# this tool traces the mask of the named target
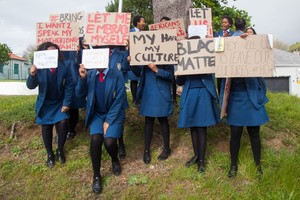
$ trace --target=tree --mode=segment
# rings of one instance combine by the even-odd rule
[[[132,13],[133,16],[140,15],[144,16],[147,24],[152,24],[153,22],[153,12],[152,1],[150,0],[123,0],[123,7],[122,12],[127,12]],[[117,12],[118,10],[118,0],[114,0],[106,6],[106,11],[109,12]]]
[[[296,51],[300,51],[300,42],[298,42],[294,44],[289,47],[289,51],[292,52]]]
[[[9,60],[10,60],[9,53],[11,53],[11,51],[9,47],[5,44],[1,44],[0,42],[0,65],[7,65]]]
[[[38,50],[37,49],[36,45],[31,44],[29,45],[28,45],[26,49],[23,53],[23,58],[24,58],[30,62],[32,65],[33,61],[34,51]]]
[[[274,39],[273,46],[274,48],[279,49],[284,51],[288,51],[289,49],[289,45],[277,39],[275,41]]]
[[[205,7],[212,8],[213,31],[216,32],[220,30],[221,30],[221,25],[222,17],[226,15],[229,16],[234,19],[237,18],[241,18],[246,20],[246,22],[247,26],[251,26],[251,18],[245,10],[241,10],[237,9],[238,8],[234,6],[230,7],[227,7],[228,3],[228,0],[193,0],[195,7]]]
[[[246,11],[237,9],[235,6],[231,7],[227,7],[228,3],[228,0],[193,0],[194,7],[207,7],[212,8],[212,12],[213,24],[214,31],[217,31],[221,29],[221,20],[222,16],[227,15],[233,18],[239,17],[245,19],[247,23],[247,26],[251,26],[251,18]],[[134,15],[143,15],[149,24],[153,23],[153,11],[152,0],[123,0],[123,8],[122,12],[130,12]],[[118,12],[118,0],[114,0],[106,6],[106,12]],[[168,15],[168,13],[165,14]]]

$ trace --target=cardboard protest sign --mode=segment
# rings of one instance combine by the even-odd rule
[[[155,30],[172,29],[176,29],[177,31],[177,39],[180,40],[185,39],[186,35],[186,33],[183,18],[180,18],[178,19],[167,21],[162,22],[148,25],[150,31],[151,30]]]
[[[130,26],[131,14],[129,13],[88,13],[85,35],[84,39],[85,39],[87,44],[94,46],[119,45],[125,45],[128,38]]]
[[[81,12],[66,13],[56,14],[52,14],[49,16],[49,20],[51,23],[68,22],[78,22],[79,24],[79,36],[82,37],[84,33],[84,16],[85,16],[83,11],[79,11]]]
[[[70,51],[73,50],[77,50],[77,47],[79,43],[79,24],[76,22],[67,22],[59,23],[61,22],[57,23],[37,23],[37,28],[36,32],[37,36],[37,45],[40,45],[41,43],[48,42],[52,42],[58,45],[61,51],[62,50],[66,50]]]
[[[206,38],[207,34],[207,26],[205,25],[190,25],[188,28],[189,38],[193,36],[199,36],[201,38]]]
[[[176,38],[177,32],[174,28],[170,30],[146,31],[138,32],[130,32],[130,50],[131,60],[130,65],[147,65],[151,63],[162,64],[177,64],[177,43]]]
[[[221,119],[226,116],[227,116],[227,110],[229,98],[230,92],[231,82],[231,78],[226,78],[225,84],[224,93],[222,101],[222,105],[221,109],[220,118]]]
[[[274,73],[274,57],[273,52],[270,46],[267,35],[252,35],[244,39],[237,37],[228,37],[224,38],[225,42],[225,48],[224,52],[220,52],[216,53],[216,77],[272,77]]]
[[[109,48],[104,48],[102,49],[85,49],[83,50],[82,59],[82,63],[86,69],[95,69],[104,68],[108,68],[109,62]]]
[[[189,11],[190,21],[190,25],[206,25],[207,27],[207,36],[210,38],[214,37],[213,36],[212,23],[212,19],[211,8],[191,8]]]
[[[34,58],[33,63],[38,69],[51,68],[57,68],[58,66],[58,51],[56,48],[55,50],[51,50],[35,51],[34,54]]]
[[[206,38],[204,39],[198,39],[186,40],[178,41],[178,64],[175,68],[175,75],[201,74],[215,73],[215,59],[214,46],[214,42],[213,38]]]

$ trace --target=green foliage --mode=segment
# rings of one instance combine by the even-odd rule
[[[0,118],[0,124],[7,125],[5,126],[10,125],[15,122],[19,121],[34,122],[35,116],[35,106],[36,96],[25,96],[27,97],[21,96],[0,96],[0,113],[1,111]]]
[[[235,18],[242,18],[246,20],[246,22],[247,26],[251,26],[251,18],[248,14],[248,12],[244,10],[239,10],[236,6],[228,7],[227,8],[228,2],[227,0],[220,0],[222,1],[216,0],[193,0],[194,4],[195,2],[195,7],[199,7],[199,8],[203,7],[212,8],[213,27],[213,31],[216,32],[220,30],[221,30],[221,25],[222,17],[226,15],[231,17],[234,21]]]
[[[222,16],[227,15],[233,18],[233,19],[237,17],[245,19],[247,23],[247,26],[251,26],[251,18],[245,10],[238,10],[236,6],[231,7],[227,7],[229,1],[225,0],[193,0],[196,8],[205,7],[212,8],[213,28],[214,32],[221,30],[221,22]],[[139,15],[143,15],[147,21],[148,25],[153,23],[153,9],[151,0],[123,0],[123,8],[122,12],[131,12],[133,16]],[[118,0],[114,0],[106,6],[106,12],[118,12]]]
[[[293,200],[300,199],[300,166],[300,127],[299,120],[300,100],[296,97],[281,93],[268,93],[269,102],[266,106],[271,121],[261,127],[262,153],[262,167],[264,173],[262,177],[257,177],[249,137],[245,132],[241,140],[241,148],[239,154],[239,170],[236,179],[229,179],[226,175],[230,165],[229,144],[229,130],[228,125],[222,124],[208,128],[208,140],[206,158],[206,174],[197,174],[197,164],[187,169],[184,165],[193,153],[189,129],[177,129],[177,123],[179,107],[174,108],[174,115],[169,118],[171,133],[171,141],[172,155],[165,161],[160,161],[156,159],[161,151],[160,147],[163,145],[160,127],[156,121],[151,146],[152,161],[149,165],[145,165],[142,160],[143,152],[143,138],[144,118],[138,114],[138,110],[131,107],[127,110],[124,137],[127,153],[125,160],[121,160],[122,174],[116,178],[111,171],[111,160],[104,147],[102,151],[101,173],[103,180],[103,191],[101,195],[94,195],[91,189],[93,172],[89,154],[89,147],[90,137],[88,131],[83,128],[84,115],[81,111],[76,137],[66,142],[65,150],[67,161],[64,165],[57,163],[53,169],[49,169],[44,165],[47,157],[40,133],[40,128],[19,131],[21,127],[17,128],[17,140],[9,140],[2,123],[4,121],[10,121],[14,118],[23,123],[30,123],[34,115],[34,108],[35,97],[0,97],[0,108],[0,199],[137,199],[200,199],[218,199],[222,200],[233,199],[289,199]],[[32,108],[32,113],[23,118],[18,112],[23,112],[25,108]],[[6,113],[8,109],[14,109],[13,117]],[[56,150],[57,144],[53,143],[53,149]]]
[[[289,51],[291,52],[296,51],[300,51],[300,42],[298,42],[294,44],[289,47]]]
[[[131,185],[146,184],[149,182],[149,178],[147,176],[141,175],[131,175],[128,179],[128,184]]]
[[[144,16],[147,24],[153,24],[153,12],[152,1],[150,0],[123,0],[123,5],[122,12],[127,12],[132,13],[132,16],[135,16],[140,15]],[[118,12],[118,0],[112,0],[106,7],[106,11],[109,12]]]
[[[11,51],[9,47],[5,44],[0,43],[0,65],[7,65],[9,60],[10,60],[9,55],[9,54]]]

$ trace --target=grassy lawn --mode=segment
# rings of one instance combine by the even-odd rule
[[[34,124],[34,107],[36,96],[16,97],[0,97],[0,199],[93,199],[97,198],[106,199],[220,199],[300,199],[300,131],[300,99],[284,94],[267,93],[270,102],[266,105],[271,122],[261,127],[262,145],[262,166],[264,174],[261,178],[257,177],[249,139],[247,133],[243,134],[239,159],[239,170],[236,178],[232,180],[226,177],[230,165],[229,152],[229,127],[224,123],[208,128],[207,162],[206,173],[203,175],[196,173],[197,165],[187,168],[183,165],[192,155],[192,148],[189,129],[177,129],[177,123],[179,108],[175,107],[174,114],[170,119],[172,154],[168,160],[161,162],[156,159],[161,151],[162,141],[159,125],[156,121],[151,147],[152,163],[146,166],[142,161],[143,151],[143,127],[144,119],[138,113],[137,109],[130,107],[127,111],[125,126],[125,142],[127,149],[127,158],[121,162],[123,171],[121,176],[115,177],[111,170],[111,162],[107,153],[103,150],[101,171],[103,178],[103,193],[96,196],[92,191],[92,168],[89,153],[89,132],[83,128],[84,111],[79,112],[81,117],[78,127],[78,136],[66,143],[66,153],[67,161],[64,165],[56,164],[54,168],[49,169],[45,166],[46,152],[41,137],[41,127]],[[11,127],[15,122],[16,137],[10,138]],[[55,150],[57,144],[53,143]]]

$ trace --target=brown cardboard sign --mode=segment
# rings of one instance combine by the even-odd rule
[[[190,21],[190,25],[206,25],[207,27],[207,36],[210,38],[214,37],[213,36],[212,23],[212,19],[211,8],[191,8],[189,11]]]
[[[177,42],[176,38],[177,32],[174,28],[169,30],[145,31],[137,32],[130,32],[130,52],[131,60],[130,65],[147,65],[151,63],[162,64],[177,64]]]
[[[87,23],[86,27],[85,36],[86,43],[95,46],[118,45],[125,46],[128,38],[129,32],[130,27],[131,13],[89,13],[87,17]]]
[[[178,41],[178,64],[175,68],[175,75],[201,74],[215,73],[215,56],[214,49],[215,47],[213,38],[206,38],[204,39],[198,39],[186,40]]]
[[[168,21],[161,22],[159,23],[151,24],[147,27],[149,27],[149,30],[157,30],[172,29],[176,29],[177,31],[177,39],[180,40],[185,39],[186,35],[186,33],[183,18],[181,18],[177,19]]]
[[[79,43],[79,23],[77,22],[60,22],[56,23],[37,23],[36,29],[37,39],[37,45],[39,45],[45,42],[52,42],[58,45],[60,49],[64,51],[64,50],[68,51],[77,50],[77,47]]]
[[[251,35],[244,39],[240,37],[228,37],[224,38],[225,42],[225,48],[224,52],[220,52],[216,53],[216,77],[272,77],[274,74],[274,56],[267,35]]]
[[[49,20],[51,23],[66,22],[78,22],[79,24],[79,31],[80,37],[82,37],[84,33],[84,20],[85,15],[83,11],[79,11],[81,12],[64,13],[56,14],[52,14],[49,16]]]

